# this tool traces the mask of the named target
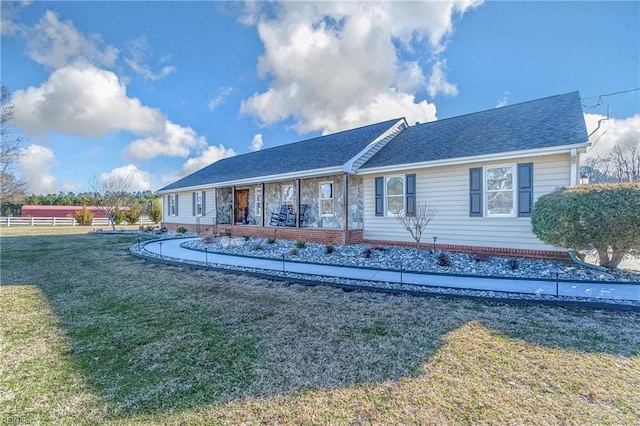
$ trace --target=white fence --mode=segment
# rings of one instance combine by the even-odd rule
[[[77,223],[76,218],[70,217],[0,217],[0,226],[4,226],[8,227],[13,226],[82,226]],[[110,226],[109,220],[105,218],[94,218],[90,226]],[[155,226],[156,224],[148,218],[142,218],[135,225]]]

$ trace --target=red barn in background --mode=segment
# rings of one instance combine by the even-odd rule
[[[84,206],[63,206],[41,205],[23,205],[21,209],[21,217],[75,217],[75,212],[81,210]],[[105,212],[99,208],[101,207],[87,206],[87,209],[93,213],[95,218],[106,218]],[[127,210],[125,207],[123,210]]]

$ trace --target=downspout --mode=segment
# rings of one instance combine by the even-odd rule
[[[570,185],[573,186],[577,185],[578,181],[578,158],[577,149],[575,148],[571,148],[570,153],[571,157],[570,164]]]
[[[596,265],[591,264],[580,260],[576,254],[575,250],[570,248],[571,249],[567,249],[567,251],[571,259],[577,264],[583,267],[595,270],[602,272],[608,272],[608,269],[604,267]]]

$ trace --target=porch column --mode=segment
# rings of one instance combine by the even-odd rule
[[[266,217],[265,208],[265,184],[261,182],[261,226],[265,228],[265,215]]]
[[[343,220],[342,229],[346,231],[348,228],[348,204],[349,200],[348,195],[348,174],[344,172],[343,177],[343,206],[342,210],[343,216]]]
[[[296,228],[300,228],[300,208],[301,204],[300,183],[300,179],[296,179],[296,202],[297,206],[296,211],[297,212],[296,219]]]
[[[230,226],[235,226],[235,203],[236,205],[235,197],[236,187],[232,186],[231,208],[230,219]]]

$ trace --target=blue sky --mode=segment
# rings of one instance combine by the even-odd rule
[[[30,192],[87,191],[92,178],[118,174],[134,176],[133,190],[156,189],[218,159],[398,117],[406,117],[410,123],[440,119],[567,92],[579,90],[587,106],[597,105],[599,95],[640,88],[640,2],[467,2],[403,2],[399,3],[323,2],[2,2],[2,84],[12,91],[16,108],[15,123],[25,137],[24,157],[16,172],[29,184]],[[626,147],[640,145],[640,90],[606,97],[598,107],[584,109],[590,131],[609,109],[611,119],[591,155],[604,154],[616,144]]]

